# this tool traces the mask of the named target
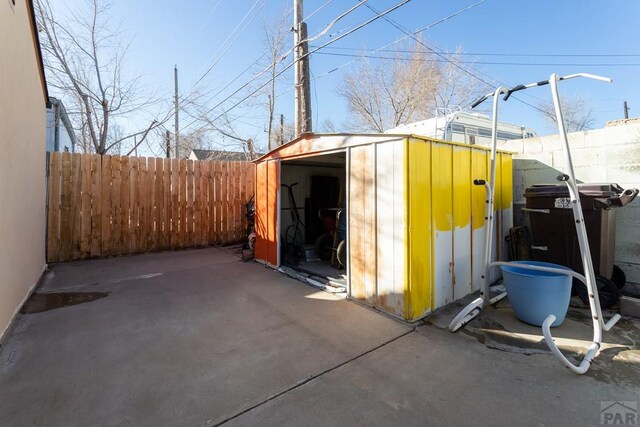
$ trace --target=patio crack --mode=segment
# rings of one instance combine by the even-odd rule
[[[414,327],[412,329],[386,341],[347,360],[338,364],[319,373],[311,376],[299,382],[288,388],[270,396],[263,400],[223,420],[212,425],[216,426],[220,426],[229,422],[273,400],[307,384],[318,378],[323,376],[344,366],[386,346],[416,331]]]

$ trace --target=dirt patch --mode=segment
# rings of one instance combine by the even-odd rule
[[[33,314],[47,311],[59,308],[81,304],[94,301],[108,296],[110,292],[71,292],[69,293],[34,293],[31,296],[23,306],[20,311],[23,314]]]

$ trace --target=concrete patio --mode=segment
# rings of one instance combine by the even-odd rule
[[[640,323],[624,319],[605,338],[605,347],[586,376],[578,376],[563,368],[541,341],[540,330],[516,321],[506,303],[490,309],[456,335],[444,329],[458,307],[450,306],[414,326],[406,324],[339,297],[318,290],[251,262],[242,262],[232,251],[213,248],[54,264],[0,350],[0,424],[8,426],[120,426],[305,425],[600,425],[602,401],[637,402],[640,394]],[[570,318],[555,333],[566,350],[577,351],[589,340],[589,320],[580,309],[571,309]]]

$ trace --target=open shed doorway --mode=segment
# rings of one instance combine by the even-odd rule
[[[282,161],[281,165],[280,212],[280,259],[283,267],[295,270],[296,274],[303,277],[307,282],[333,292],[347,292],[347,267],[346,152],[329,154]]]

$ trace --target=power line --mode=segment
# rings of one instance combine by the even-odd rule
[[[234,83],[241,77],[249,71],[263,59],[267,55],[264,53],[248,66],[232,80],[225,85],[224,87],[220,88],[214,88],[208,91],[200,96],[201,98],[206,96],[210,94],[216,90],[219,90],[215,94],[208,99],[204,104],[209,102],[218,96],[228,88]],[[250,81],[252,81],[256,79],[267,71],[263,70],[257,75],[253,77]],[[267,69],[271,68],[271,65]]]
[[[227,99],[233,96],[259,78],[277,64],[271,64],[265,68],[252,77],[249,81],[244,84],[230,95],[227,98]],[[258,62],[261,59],[267,54],[265,53],[257,60],[247,68],[243,72],[238,75],[229,83],[212,97],[208,101],[216,97],[226,89]],[[278,63],[283,61],[293,51],[295,47],[288,50],[288,51],[281,55],[277,62]],[[339,16],[341,17],[345,16],[355,8],[351,8],[346,12]],[[312,15],[325,6],[321,6],[321,7],[311,14]],[[336,19],[326,28],[328,28],[338,20]],[[330,3],[335,0],[332,0],[324,4],[326,5]],[[221,104],[217,104],[213,109],[217,108]],[[323,34],[319,34],[311,37],[317,37]],[[226,99],[222,101],[223,103]],[[200,81],[201,79],[197,80]]]
[[[458,69],[469,75],[490,86],[491,87],[496,87],[482,78],[471,72],[458,64],[457,61],[453,61],[443,55],[437,50],[429,46],[413,34],[408,30],[387,17],[382,17],[389,23],[412,38],[418,43],[427,49],[451,64]],[[544,110],[534,105],[513,96],[514,99],[539,111],[546,114]],[[477,72],[495,81],[504,86],[510,87],[513,86],[504,83],[479,71]],[[369,5],[365,5],[375,13],[380,14],[377,10]]]
[[[210,67],[205,71],[201,77],[197,79],[193,86],[197,85],[219,62],[229,50],[233,46],[240,36],[242,34],[264,6],[268,0],[262,0],[262,4],[254,14],[235,37],[222,53],[218,57]],[[234,34],[247,18],[251,13],[256,6],[261,0],[256,0],[255,2],[249,10],[234,29],[220,46],[216,52],[213,56],[217,55],[217,54],[221,47],[225,45],[229,39]]]
[[[300,60],[316,52],[331,44],[336,42],[379,19],[396,10],[402,6],[413,0],[404,0],[399,3],[389,8],[383,12],[377,13],[376,16],[365,21],[349,31],[334,39],[330,40],[324,44],[310,51],[297,59]],[[297,63],[294,61],[285,67],[251,93],[236,103],[224,112],[216,117],[213,121],[218,119],[254,95],[273,80],[278,77]],[[233,93],[205,112],[206,115],[224,103],[249,84],[249,82]],[[197,121],[197,119],[187,125],[187,127],[191,125]]]
[[[451,64],[455,67],[471,76],[488,85],[493,86],[492,84],[474,74],[462,67],[457,64],[457,61],[453,61],[449,59],[445,56],[440,53],[437,49],[433,48],[425,43],[414,34],[399,24],[385,16],[383,19],[402,32],[424,47],[428,50],[440,57]],[[379,11],[369,5],[365,5],[376,14],[379,14]]]
[[[486,2],[488,0],[481,0],[463,8],[432,23],[414,32],[415,36],[425,31],[445,22]],[[348,66],[354,63],[359,59],[363,59],[369,55],[362,55],[362,57],[347,62],[339,66],[317,76],[313,79],[316,80],[325,76]],[[370,53],[375,53],[394,45],[408,38],[410,36],[406,35],[375,50]],[[279,97],[291,91],[293,89],[289,89],[275,96]]]
[[[319,38],[320,38],[339,21],[346,16],[361,6],[365,4],[367,0],[361,0],[355,5],[331,21],[325,28],[315,35],[311,37],[307,37],[307,39],[301,41],[301,43],[314,41]]]
[[[453,65],[462,71],[492,87],[492,85],[455,63],[438,52],[410,33],[404,28],[387,17],[384,17],[385,20],[400,30],[414,39],[415,41]],[[516,97],[512,95],[512,98],[523,104],[524,104],[548,116],[548,112],[541,108]],[[512,87],[508,85],[492,77],[480,72],[482,74],[499,83],[503,86]],[[375,13],[378,14],[379,12],[369,5],[365,5]],[[538,97],[530,96],[536,99],[540,100]]]
[[[459,53],[447,52],[442,52],[443,55],[468,56],[493,56],[516,57],[640,57],[640,54],[543,54],[521,53],[505,53],[473,52],[463,52]],[[410,53],[421,53],[421,51],[417,50],[387,49],[376,49],[376,52]],[[328,47],[329,50],[345,50],[354,51],[369,52],[370,50],[365,48],[347,47]]]
[[[502,62],[480,61],[463,61],[457,60],[456,63],[461,64],[499,65],[522,66],[640,66],[640,63],[535,63],[513,62]],[[385,56],[367,55],[367,58],[375,59],[408,61],[429,62],[437,62],[442,63],[451,62],[445,59],[415,58]],[[345,57],[361,57],[361,55],[355,54],[328,52],[318,52],[318,54],[323,55]],[[412,51],[416,53],[420,53],[420,51]]]
[[[200,34],[202,31],[205,25],[211,16],[218,7],[222,1],[223,0],[218,0],[212,7],[206,17],[203,21],[196,34]]]
[[[329,0],[326,2],[305,18],[300,22],[305,22],[313,16],[322,10],[327,6],[335,1],[336,0]]]

